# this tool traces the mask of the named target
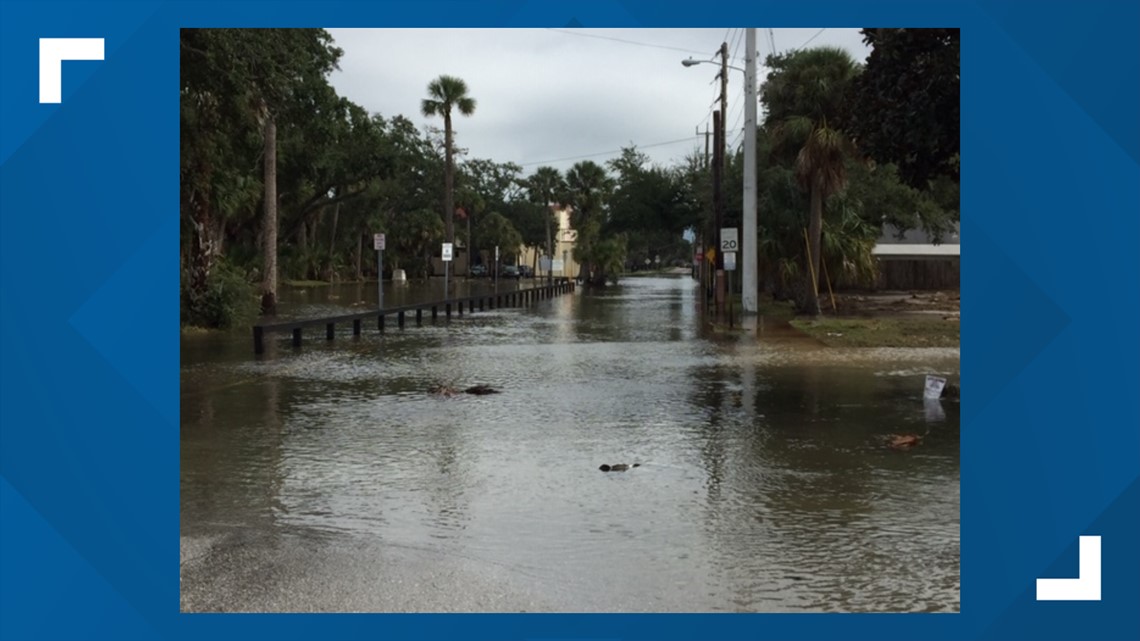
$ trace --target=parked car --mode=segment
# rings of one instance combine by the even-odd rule
[[[535,274],[531,266],[525,265],[519,265],[518,269],[520,277],[527,278],[533,278]]]
[[[505,278],[511,278],[518,279],[520,276],[519,268],[514,265],[504,265],[500,274],[500,277]]]
[[[487,267],[481,264],[477,264],[470,267],[470,276],[475,277],[483,277],[487,275]]]

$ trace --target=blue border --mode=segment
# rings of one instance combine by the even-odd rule
[[[712,6],[677,2],[397,2],[0,2],[0,279],[0,476],[0,638],[219,639],[494,638],[765,639],[1140,638],[1140,482],[1140,313],[1140,46],[1140,4],[1133,2],[746,2]],[[962,27],[963,278],[962,571],[962,615],[601,615],[239,616],[183,615],[178,612],[178,223],[177,30],[186,26],[563,26],[575,21],[582,26],[958,26]],[[37,104],[37,38],[105,37],[106,61],[67,65],[62,106]],[[1086,603],[1037,603],[1033,579],[1076,575],[1077,536],[1103,536],[1103,601]]]

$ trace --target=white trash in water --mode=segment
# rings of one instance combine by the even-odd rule
[[[941,398],[942,393],[947,381],[945,378],[935,376],[927,375],[925,381],[924,399],[931,400],[936,400]]]
[[[405,270],[401,269],[397,269],[393,271],[392,280],[398,282],[406,281],[406,275]]]

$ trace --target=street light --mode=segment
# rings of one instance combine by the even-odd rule
[[[721,70],[718,76],[720,83],[720,112],[714,111],[713,116],[716,144],[713,165],[713,203],[714,223],[710,240],[716,245],[716,238],[722,225],[724,205],[722,192],[723,176],[725,164],[727,108],[728,54],[728,46],[726,41],[718,49]],[[714,251],[715,263],[711,265],[714,288],[714,298],[717,315],[721,313],[725,294],[723,253],[719,248]],[[715,64],[712,60],[695,60],[691,58],[682,62],[683,66],[690,67],[707,62]]]
[[[696,60],[689,58],[681,61],[682,65],[686,67],[691,67],[700,64],[714,64],[721,66],[718,62],[711,60]],[[739,71],[743,73],[747,73],[745,69],[731,65],[722,65],[727,68]]]
[[[757,93],[755,29],[749,27],[746,31],[746,70],[727,64],[727,46],[722,44],[721,50],[722,112],[725,111],[726,89],[726,70],[730,68],[743,72],[745,77],[745,119],[743,197],[742,277],[742,307],[746,314],[758,313],[757,243],[758,239],[756,204],[757,200],[756,155],[756,111]],[[690,67],[703,63],[718,64],[711,60],[695,60],[691,58],[682,61],[683,66]],[[721,144],[726,145],[723,134],[727,113],[721,113]],[[721,251],[716,254],[720,266]],[[719,210],[717,218],[719,228]]]

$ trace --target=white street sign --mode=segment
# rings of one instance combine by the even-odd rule
[[[738,228],[721,228],[721,241],[720,248],[722,252],[734,252],[739,249],[738,232]]]
[[[727,271],[734,271],[736,268],[736,253],[730,251],[724,253],[724,269]]]
[[[931,400],[936,400],[941,398],[942,391],[946,384],[947,379],[942,377],[927,375],[925,379],[924,394],[924,399]]]
[[[385,242],[386,238],[384,233],[378,233],[374,235],[374,250],[381,251],[385,249]]]
[[[452,261],[453,255],[453,247],[452,243],[443,243],[442,248],[442,260],[446,262]]]

